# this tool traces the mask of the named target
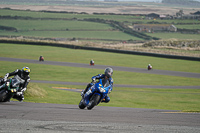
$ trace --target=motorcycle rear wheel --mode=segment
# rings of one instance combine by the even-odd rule
[[[90,110],[95,106],[97,105],[100,99],[100,95],[95,95],[88,105],[87,108],[89,110]]]

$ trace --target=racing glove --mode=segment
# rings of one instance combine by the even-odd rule
[[[9,75],[9,73],[7,73],[4,77],[3,79],[5,83],[6,82]]]
[[[20,90],[23,92],[25,92],[27,88],[26,87]]]
[[[96,82],[96,78],[92,78],[92,83],[95,83]]]

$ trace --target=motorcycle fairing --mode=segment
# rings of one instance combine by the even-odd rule
[[[84,105],[88,106],[87,105],[89,104],[90,100],[91,97],[95,95],[99,95],[101,97],[99,102],[98,103],[102,101],[108,93],[109,91],[110,85],[106,87],[103,87],[102,80],[103,79],[99,79],[99,82],[98,82],[94,85],[90,87],[84,96],[84,103],[83,101]]]

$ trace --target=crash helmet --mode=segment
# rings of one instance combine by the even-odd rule
[[[105,75],[109,78],[111,78],[113,73],[113,69],[111,67],[107,67],[104,72]]]
[[[28,76],[30,72],[30,68],[28,67],[23,67],[22,70],[22,76],[24,77]]]

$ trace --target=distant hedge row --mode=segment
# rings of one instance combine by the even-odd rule
[[[142,46],[147,47],[151,47],[160,46],[173,47],[182,48],[187,47],[192,48],[196,48],[200,47],[200,40],[160,40],[156,41],[151,41],[147,42]]]
[[[159,38],[149,36],[143,33],[135,31],[132,29],[128,27],[121,22],[116,21],[112,20],[107,20],[96,18],[90,18],[88,19],[84,19],[85,21],[89,21],[103,23],[110,24],[110,26],[112,26],[114,28],[124,32],[131,35],[135,36],[139,38],[141,38],[145,40],[159,40]]]
[[[37,11],[33,11],[29,9],[28,9],[25,11],[37,12],[52,13],[56,13],[71,14],[90,14],[86,12],[76,12],[62,11],[51,11],[43,10]],[[98,13],[95,12],[91,14],[98,15],[120,15],[135,16],[145,16],[145,14],[128,14],[114,13]],[[11,10],[16,10],[18,9],[4,8],[2,9]],[[20,10],[19,10],[17,11],[22,11]]]
[[[13,27],[3,26],[0,25],[0,30],[15,31],[17,31],[17,29]]]
[[[185,29],[177,28],[177,32],[186,33],[199,34],[200,32],[200,30],[198,29]]]

